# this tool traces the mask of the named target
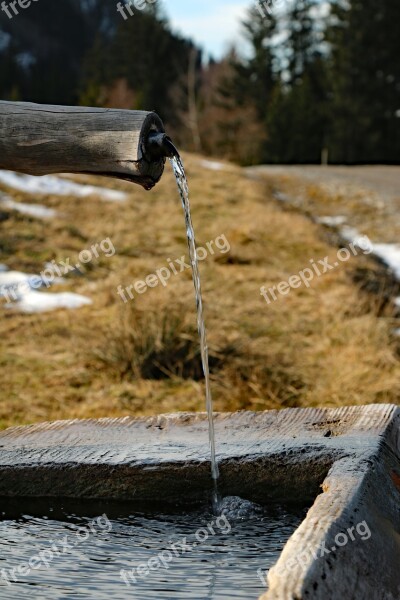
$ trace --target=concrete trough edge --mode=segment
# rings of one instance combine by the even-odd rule
[[[376,445],[357,456],[351,455],[336,460],[322,485],[323,492],[316,499],[306,518],[286,544],[277,563],[268,574],[268,591],[259,600],[347,600],[400,600],[400,408],[393,407],[392,413],[381,433],[376,435]]]
[[[400,600],[400,443],[400,407],[385,405],[370,405],[335,409],[293,409],[257,413],[245,412],[216,415],[217,449],[223,475],[222,482],[228,493],[234,493],[235,480],[250,493],[256,481],[253,472],[248,478],[243,474],[250,465],[258,465],[259,489],[266,489],[273,480],[277,489],[297,478],[304,488],[312,481],[318,486],[327,472],[322,488],[306,518],[286,544],[277,563],[266,576],[268,589],[261,600]],[[183,476],[186,469],[197,479],[196,495],[203,487],[210,488],[206,414],[192,413],[141,418],[62,421],[8,429],[0,433],[0,496],[107,498],[133,498],[154,479],[177,480],[176,498],[190,482]]]

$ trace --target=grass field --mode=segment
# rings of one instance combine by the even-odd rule
[[[169,165],[163,179],[151,193],[129,184],[82,177],[77,179],[126,191],[130,195],[126,203],[114,203],[95,198],[30,197],[4,188],[15,200],[43,203],[58,210],[61,216],[46,222],[2,209],[0,260],[11,269],[32,273],[41,272],[46,261],[70,259],[74,265],[80,252],[109,237],[117,253],[111,257],[102,256],[87,265],[84,273],[72,273],[53,291],[73,291],[92,298],[93,304],[76,310],[62,310],[39,314],[21,314],[1,307],[0,339],[1,353],[0,427],[57,419],[135,415],[192,410],[201,411],[205,409],[204,388],[200,371],[193,287],[189,269],[172,276],[165,287],[159,284],[125,303],[117,293],[118,286],[130,286],[187,254],[183,214]],[[228,253],[215,249],[201,264],[216,411],[255,410],[301,406],[335,406],[399,401],[399,341],[390,333],[395,325],[393,314],[377,294],[368,294],[355,275],[361,271],[374,275],[375,266],[368,256],[352,257],[337,268],[269,304],[260,296],[260,286],[273,287],[326,256],[334,263],[338,249],[329,243],[324,230],[294,211],[284,210],[273,200],[270,183],[249,179],[241,169],[230,166],[218,171],[204,168],[200,158],[189,154],[185,158],[191,192],[193,218],[199,247],[224,235],[231,249]]]

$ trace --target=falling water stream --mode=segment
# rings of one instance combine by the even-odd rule
[[[218,479],[219,475],[218,463],[216,459],[215,438],[214,418],[213,413],[213,402],[210,383],[209,363],[207,339],[204,316],[201,284],[195,238],[191,215],[188,185],[187,180],[182,161],[178,153],[174,157],[170,159],[175,176],[184,211],[187,237],[194,285],[197,310],[197,323],[200,339],[202,365],[205,379],[206,393],[206,404],[208,417],[209,431],[209,439],[211,454],[211,471],[213,482],[213,509],[216,514],[219,509]]]

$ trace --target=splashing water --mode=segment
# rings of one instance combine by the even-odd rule
[[[219,508],[218,481],[219,473],[218,464],[216,459],[214,422],[213,411],[213,403],[210,384],[209,362],[206,330],[205,325],[201,287],[199,268],[194,231],[191,216],[188,185],[182,161],[178,153],[174,157],[170,159],[175,176],[184,211],[187,237],[195,292],[197,311],[197,323],[200,339],[202,365],[205,378],[206,392],[206,403],[209,427],[209,439],[211,454],[211,470],[214,487],[213,492],[213,509],[216,514]]]

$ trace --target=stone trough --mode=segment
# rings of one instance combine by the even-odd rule
[[[333,409],[295,409],[254,413],[218,414],[216,418],[217,455],[221,469],[221,492],[225,495],[236,495],[260,503],[275,501],[295,502],[307,500],[313,504],[305,519],[286,544],[277,563],[267,575],[268,589],[261,600],[400,600],[400,408],[387,405],[370,406]],[[161,496],[165,504],[206,501],[211,492],[207,421],[206,414],[175,414],[138,419],[131,418],[57,422],[9,429],[0,433],[0,496],[20,498],[45,497],[89,499],[122,499],[148,503]],[[367,530],[371,535],[359,535]]]

